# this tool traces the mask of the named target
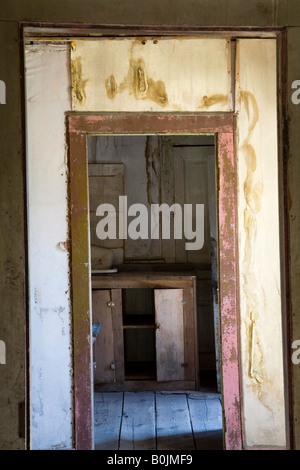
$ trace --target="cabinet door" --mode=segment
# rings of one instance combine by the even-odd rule
[[[124,353],[124,339],[123,332],[122,309],[122,289],[111,289],[111,313],[112,317],[113,337],[114,353],[115,375],[115,380],[120,383],[125,381]]]
[[[90,231],[92,251],[92,269],[101,269],[99,268],[93,268],[94,264],[93,255],[93,247],[101,247],[110,249],[113,252],[116,262],[123,262],[124,246],[124,240],[118,237],[114,239],[108,238],[104,240],[100,240],[96,233],[96,227],[100,220],[96,213],[98,206],[104,203],[113,205],[116,211],[116,220],[119,220],[119,196],[124,194],[124,165],[120,164],[96,163],[89,163],[88,167],[89,175],[89,198],[90,220]]]
[[[154,291],[155,299],[155,311],[157,327],[156,332],[156,347],[157,369],[157,381],[185,380],[185,368],[184,333],[183,306],[183,289],[158,289]]]
[[[121,308],[121,293],[120,289],[113,289],[111,290],[92,290],[92,296],[93,322],[101,322],[101,328],[94,344],[94,350],[96,366],[94,373],[94,383],[106,383],[124,380],[123,339],[122,331]]]

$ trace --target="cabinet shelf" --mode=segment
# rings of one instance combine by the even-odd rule
[[[129,362],[125,364],[125,379],[128,380],[156,380],[156,363],[154,362]]]
[[[183,274],[162,275],[139,273],[116,273],[114,277],[98,277],[94,283],[92,294],[93,300],[93,322],[101,322],[101,330],[95,343],[95,359],[94,384],[112,390],[127,388],[132,390],[153,387],[164,390],[165,386],[191,390],[197,387],[198,378],[197,353],[196,298],[195,299],[196,277]]]
[[[144,328],[150,328],[155,329],[156,327],[153,316],[148,316],[151,318],[147,318],[148,315],[141,315],[136,314],[134,315],[124,315],[123,318],[123,329]]]

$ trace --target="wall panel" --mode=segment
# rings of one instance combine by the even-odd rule
[[[287,165],[288,169],[287,182],[289,238],[289,255],[290,295],[291,305],[290,303],[291,327],[291,342],[300,339],[300,249],[300,187],[299,183],[300,179],[300,141],[299,137],[300,115],[300,104],[296,105],[292,103],[291,95],[295,90],[292,89],[293,80],[300,80],[300,63],[299,59],[300,27],[297,28],[289,28],[287,32],[287,45],[289,54],[288,59],[287,81],[288,89],[288,100],[287,105],[288,111],[289,125],[288,142],[286,142],[287,154]],[[294,438],[294,444],[296,449],[300,449],[300,402],[299,398],[300,394],[300,365],[296,363],[292,365],[293,410]],[[289,361],[293,351],[291,350],[287,352]]]
[[[26,261],[24,228],[25,218],[23,161],[22,135],[19,131],[22,127],[20,74],[21,66],[17,23],[0,23],[0,79],[6,83],[6,104],[0,104],[0,159],[1,163],[0,176],[0,292],[1,303],[0,318],[0,340],[4,341],[6,346],[6,364],[0,364],[0,449],[24,449],[25,445],[25,376],[26,354],[25,338],[26,326],[26,311],[25,262]]]
[[[189,38],[185,39],[143,38],[138,39],[124,38],[98,40],[80,40],[72,42],[71,55],[72,79],[72,110],[77,111],[132,111],[136,112],[145,111],[200,111],[231,111],[231,50],[230,41],[223,39],[203,39]]]
[[[72,361],[68,239],[67,160],[65,134],[65,113],[70,107],[69,56],[69,46],[64,45],[27,46],[25,55],[27,106],[27,175],[28,196],[29,292],[30,339],[31,435],[31,449],[72,448]]]
[[[281,279],[280,270],[278,177],[276,55],[276,40],[242,39],[237,43],[236,96],[238,112],[238,131],[239,233],[240,292],[242,364],[243,368],[242,385],[244,394],[245,442],[247,446],[285,446],[285,430],[282,333],[281,314]]]

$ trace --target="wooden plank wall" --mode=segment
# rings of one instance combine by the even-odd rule
[[[0,339],[6,343],[6,364],[0,364],[0,387],[1,391],[0,408],[0,420],[2,424],[0,430],[0,449],[25,449],[26,423],[25,390],[26,386],[25,369],[27,361],[26,355],[25,336],[27,328],[26,321],[26,286],[25,282],[26,262],[25,239],[25,200],[23,146],[21,129],[24,124],[21,111],[22,95],[20,79],[21,60],[19,48],[19,34],[17,22],[7,23],[0,21],[0,58],[1,66],[0,79],[6,83],[6,104],[0,105],[0,150],[1,160],[0,183],[1,232],[0,253],[0,263],[1,267],[0,282],[1,309],[0,320]]]
[[[293,80],[300,80],[300,63],[299,59],[300,27],[296,27],[287,29],[287,72],[287,93],[285,105],[287,113],[288,125],[285,129],[285,137],[283,154],[284,156],[284,167],[288,170],[287,180],[284,180],[286,193],[286,204],[288,211],[288,218],[285,220],[289,244],[287,248],[288,277],[290,286],[289,299],[288,297],[290,311],[291,325],[287,324],[290,334],[290,339],[291,343],[287,342],[287,356],[286,358],[288,365],[292,370],[292,380],[291,387],[288,391],[292,400],[292,415],[291,417],[294,428],[291,438],[294,443],[296,449],[300,449],[300,365],[291,363],[291,356],[292,352],[291,347],[292,342],[300,339],[300,291],[299,287],[300,283],[300,239],[299,235],[300,231],[300,157],[299,150],[300,144],[299,137],[300,115],[300,105],[293,104],[291,97],[293,91],[292,86]],[[294,12],[297,13],[297,5],[294,4]],[[286,382],[289,383],[291,378],[286,376]]]

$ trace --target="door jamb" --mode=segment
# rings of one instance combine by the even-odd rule
[[[222,390],[224,437],[225,449],[242,449],[241,397],[240,378],[239,312],[238,246],[237,227],[237,178],[235,150],[235,115],[231,113],[222,114],[168,113],[67,113],[67,122],[69,145],[69,168],[70,172],[69,185],[71,254],[72,303],[73,315],[74,379],[74,406],[75,410],[74,425],[75,449],[93,449],[93,396],[91,332],[91,290],[89,232],[89,216],[87,154],[87,134],[107,135],[126,134],[131,135],[142,134],[186,134],[212,133],[217,135],[218,186],[219,276],[222,370]]]

